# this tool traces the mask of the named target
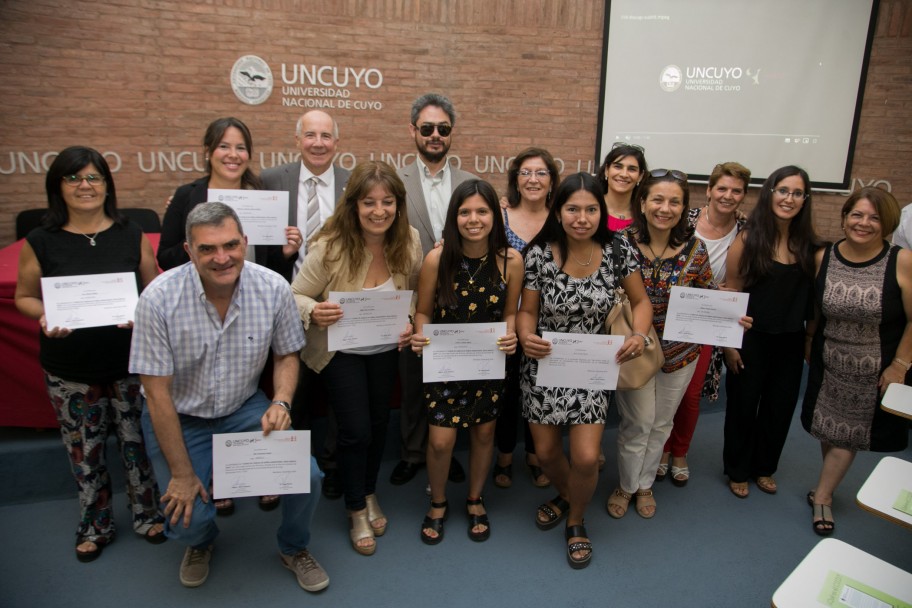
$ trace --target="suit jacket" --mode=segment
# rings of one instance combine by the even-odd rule
[[[266,190],[289,191],[289,226],[295,226],[302,227],[306,222],[298,223],[297,212],[298,191],[300,181],[301,161],[279,166],[263,171],[260,177]],[[350,175],[349,170],[334,166],[335,194],[334,207],[342,195]]]
[[[398,170],[398,174],[403,181],[406,189],[407,201],[407,211],[410,225],[418,231],[421,242],[422,250],[425,255],[433,248],[435,241],[431,220],[428,211],[420,178],[421,169],[416,161]],[[470,179],[476,179],[475,175],[451,166],[451,192],[462,183]]]
[[[192,209],[199,204],[207,201],[209,177],[204,177],[182,186],[177,189],[165,214],[157,257],[158,264],[164,271],[176,267],[189,261],[189,257],[183,246],[186,239],[185,229],[187,217]],[[287,281],[291,282],[296,255],[285,259],[280,245],[257,245],[254,251],[256,262],[282,275]]]

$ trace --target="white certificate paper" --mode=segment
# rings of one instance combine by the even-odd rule
[[[480,380],[505,379],[506,354],[498,348],[497,339],[507,333],[506,322],[489,323],[429,324],[423,326],[423,334],[431,341],[423,350],[423,379],[424,383],[460,380]]]
[[[740,348],[742,343],[744,328],[739,324],[740,318],[746,314],[749,297],[747,293],[675,286],[671,288],[664,332],[662,339],[668,340],[726,347]]]
[[[399,336],[406,328],[412,295],[411,289],[402,291],[348,292],[329,292],[328,301],[340,304],[343,312],[343,318],[327,328],[328,350],[333,351],[353,348],[374,346],[398,343]]]
[[[42,296],[48,329],[56,327],[74,329],[125,324],[133,320],[138,297],[135,273],[128,272],[41,278]]]
[[[289,198],[288,192],[283,191],[208,189],[208,202],[221,202],[233,208],[239,216],[250,245],[286,245],[285,228],[288,224]]]
[[[542,332],[542,338],[552,343],[551,354],[539,360],[536,382],[536,386],[560,387],[593,390],[616,390],[619,371],[619,366],[615,359],[617,352],[626,340],[624,336],[551,332]]]
[[[260,430],[251,432],[218,434],[213,435],[213,495],[215,499],[253,496],[310,493],[310,431],[273,431],[266,437]]]

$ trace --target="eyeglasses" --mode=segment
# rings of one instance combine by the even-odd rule
[[[550,177],[550,172],[546,170],[537,170],[521,169],[518,171],[518,175],[525,178],[529,178],[533,176],[541,180]]]
[[[446,124],[439,124],[425,123],[421,125],[415,125],[422,137],[429,137],[433,134],[435,129],[441,137],[448,137],[453,129],[452,125]]]
[[[687,182],[688,178],[687,174],[677,170],[660,168],[650,171],[649,177],[654,178],[661,178],[670,175],[674,179],[683,182]]]
[[[791,197],[795,200],[802,200],[806,199],[809,195],[802,190],[790,191],[786,188],[779,188],[770,190],[785,199]]]
[[[91,186],[99,185],[105,182],[105,178],[103,176],[94,174],[78,175],[72,174],[74,175],[66,175],[62,178],[64,183],[69,186],[77,186],[81,184],[84,179]]]
[[[638,151],[645,154],[645,148],[636,144],[632,144],[627,142],[621,141],[617,141],[612,144],[611,149],[612,150],[619,148],[630,148]]]

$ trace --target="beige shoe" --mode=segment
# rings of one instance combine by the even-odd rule
[[[312,592],[316,592],[325,589],[329,584],[329,578],[326,572],[306,549],[298,552],[293,555],[280,554],[283,566],[295,573],[298,582],[301,587],[307,591]]]
[[[387,518],[380,507],[375,493],[365,497],[366,500],[367,516],[375,537],[379,537],[385,534],[388,523],[388,521],[381,526],[375,526],[375,522],[379,520],[387,520]]]
[[[376,547],[375,534],[369,522],[367,509],[357,512],[350,512],[349,517],[351,525],[350,534],[351,544],[355,551],[362,555],[369,556],[374,554]],[[359,544],[359,542],[369,538],[372,543],[365,545]]]
[[[196,549],[192,547],[188,547],[185,552],[180,568],[180,582],[186,587],[197,587],[203,584],[207,579],[209,572],[209,565],[213,549],[213,544],[201,549]]]

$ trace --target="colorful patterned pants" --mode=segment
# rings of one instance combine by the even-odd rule
[[[105,445],[109,430],[113,427],[116,431],[121,458],[125,467],[127,483],[126,490],[133,517],[133,530],[140,535],[145,534],[151,526],[163,521],[159,506],[159,492],[145,448],[141,426],[140,380],[136,375],[129,376],[111,383],[90,385],[68,381],[45,372],[45,379],[50,399],[57,416],[63,441],[68,453],[79,492],[81,518],[77,531],[78,542],[87,541],[106,543],[113,540],[115,533],[113,521],[111,480],[106,462]]]

